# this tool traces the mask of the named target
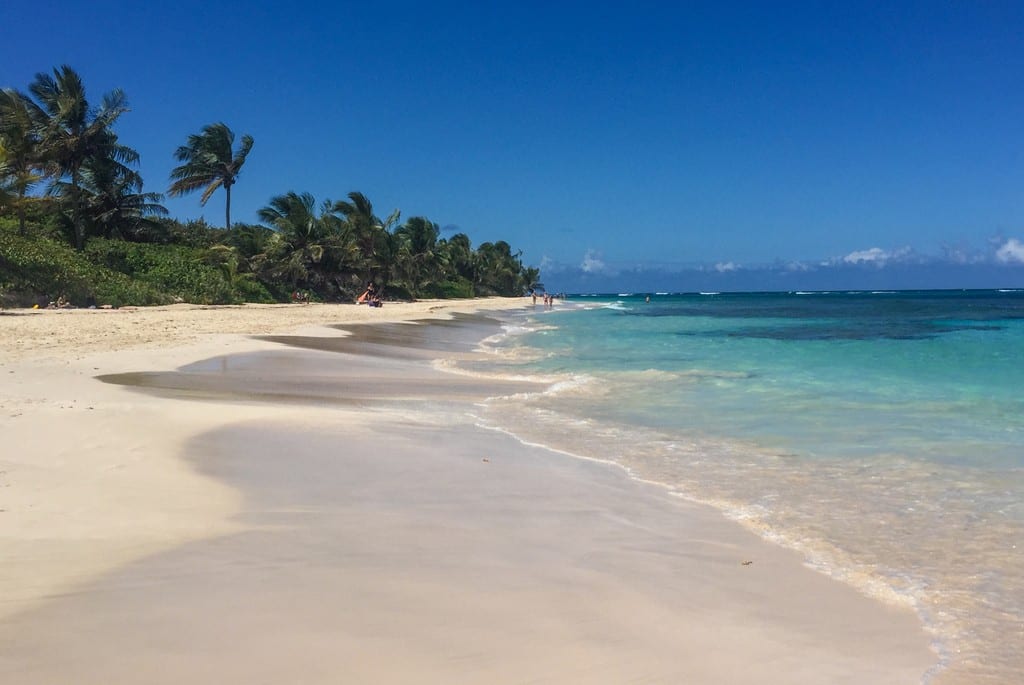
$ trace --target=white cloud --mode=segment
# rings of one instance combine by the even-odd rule
[[[728,262],[720,262],[714,265],[714,269],[720,273],[730,272],[735,271],[740,268],[735,262],[730,261]]]
[[[606,265],[601,257],[600,253],[590,248],[585,254],[582,262],[580,266],[581,270],[586,273],[602,273],[607,271]]]
[[[843,263],[858,265],[873,265],[879,267],[885,266],[887,263],[895,261],[909,261],[914,254],[913,249],[908,246],[895,249],[897,250],[887,251],[877,247],[873,247],[865,250],[855,251],[848,254],[839,260]]]
[[[1009,238],[1002,246],[998,248],[995,254],[997,261],[1004,263],[1024,263],[1024,243],[1014,238]]]
[[[870,263],[883,263],[888,260],[888,253],[878,247],[874,247],[866,250],[852,252],[843,257],[842,261],[853,264]]]

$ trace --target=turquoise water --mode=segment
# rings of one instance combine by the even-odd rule
[[[882,600],[912,607],[931,633],[942,666],[926,679],[935,682],[1024,683],[1024,382],[1024,291],[651,295],[571,298],[552,309],[537,307],[488,347],[501,374],[544,378],[552,384],[547,392],[491,399],[481,409],[481,422],[573,454],[618,462],[638,477],[662,483],[683,496],[712,504],[769,539],[801,551],[811,565]]]

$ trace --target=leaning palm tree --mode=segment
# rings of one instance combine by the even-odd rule
[[[168,196],[177,197],[203,188],[200,203],[203,207],[217,189],[224,187],[226,199],[226,228],[230,229],[231,188],[235,183],[254,142],[251,136],[243,134],[238,151],[233,149],[235,134],[223,123],[214,123],[204,127],[199,134],[190,135],[186,145],[178,147],[174,157],[183,164],[173,169],[170,175],[172,182],[168,191]]]
[[[122,91],[116,90],[104,95],[99,109],[89,105],[80,76],[70,67],[65,65],[54,70],[53,75],[39,73],[29,88],[45,117],[40,132],[39,150],[49,173],[57,184],[64,178],[70,179],[70,183],[61,186],[65,199],[70,199],[76,248],[80,250],[84,247],[85,233],[80,186],[81,169],[90,159],[109,158],[126,165],[138,162],[138,154],[129,147],[119,144],[111,126],[127,109],[127,101]]]

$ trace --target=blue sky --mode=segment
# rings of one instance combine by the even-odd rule
[[[10,27],[0,45],[0,86],[25,89],[36,73],[67,63],[82,75],[91,98],[121,87],[132,106],[116,128],[123,142],[139,150],[147,190],[165,191],[174,149],[204,125],[220,120],[257,141],[233,194],[233,219],[253,222],[272,196],[291,190],[337,200],[353,189],[367,194],[382,217],[398,207],[406,218],[420,214],[480,241],[504,239],[523,252],[524,262],[542,267],[548,287],[567,290],[758,289],[1024,286],[1024,3],[930,1],[901,3],[472,3],[339,3],[333,7],[261,2],[231,3],[44,2],[4,4],[0,24]],[[219,193],[202,209],[196,196],[165,202],[174,216],[223,223],[223,196]]]

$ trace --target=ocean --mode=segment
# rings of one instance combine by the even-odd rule
[[[770,540],[801,552],[809,565],[876,598],[913,608],[931,635],[940,665],[924,679],[936,683],[1024,683],[1024,289],[981,291],[830,292],[658,294],[569,297],[549,309],[539,304],[487,342],[487,363],[458,362],[458,372],[544,380],[547,390],[491,398],[476,407],[480,424],[580,457],[615,462],[640,479],[659,483],[682,497],[706,503]]]

